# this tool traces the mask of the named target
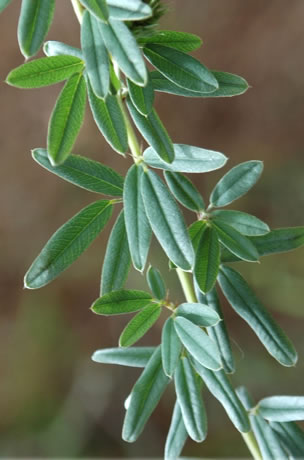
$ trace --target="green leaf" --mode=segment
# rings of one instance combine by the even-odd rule
[[[146,86],[142,87],[134,83],[130,80],[128,80],[128,88],[130,97],[133,104],[137,110],[141,114],[145,116],[149,115],[153,108],[154,98],[154,92],[153,87],[149,78]]]
[[[93,353],[92,358],[94,362],[106,364],[115,364],[124,366],[135,367],[145,367],[152,355],[155,350],[155,347],[134,347],[130,348],[110,348],[97,350]]]
[[[165,299],[166,295],[166,287],[163,279],[161,274],[159,270],[155,268],[150,265],[147,271],[146,276],[149,287],[151,290],[153,294],[158,300],[162,300]]]
[[[130,251],[134,267],[141,272],[144,270],[150,245],[151,242],[152,230],[147,218],[141,193],[141,178],[144,173],[142,167],[134,164],[128,171],[125,181],[123,198],[125,211],[125,221]]]
[[[210,93],[193,91],[182,88],[166,78],[166,77],[157,71],[150,72],[150,77],[155,91],[165,92],[170,94],[187,97],[205,98],[222,97],[230,97],[240,95],[247,91],[249,87],[245,79],[236,75],[224,72],[211,71],[209,70],[218,81],[219,88]]]
[[[261,236],[250,237],[251,241],[257,249],[260,256],[262,256],[284,252],[290,251],[298,248],[304,245],[304,227],[291,227],[289,228],[281,228],[270,231],[269,233]],[[232,254],[227,251],[222,253],[221,258],[223,262],[233,262],[240,260]]]
[[[59,165],[63,163],[71,152],[84,120],[86,100],[86,88],[84,78],[81,74],[75,74],[69,78],[61,92],[52,113],[49,125],[47,143],[49,157],[50,161],[53,166]]]
[[[102,270],[100,292],[101,295],[123,288],[130,268],[131,260],[125,226],[124,211],[121,211],[112,230],[108,241],[105,255]]]
[[[292,422],[270,422],[270,426],[276,433],[280,439],[282,444],[290,455],[294,458],[303,458],[304,454],[304,433],[301,429],[296,423]]]
[[[84,67],[84,62],[78,58],[71,56],[53,56],[51,57],[45,57],[28,62],[12,70],[7,77],[6,82],[11,85],[19,88],[23,88],[27,89],[36,88],[52,85],[67,79],[74,74],[82,71]]]
[[[205,230],[207,225],[205,221],[198,220],[198,221],[193,222],[188,229],[188,232],[195,252],[196,252],[200,241],[201,237]]]
[[[233,308],[248,324],[256,334],[269,353],[284,366],[293,366],[297,361],[297,354],[292,344],[283,331],[275,322],[271,316],[257,298],[241,275],[236,271],[229,267],[222,267],[219,274],[218,281],[225,296]]]
[[[283,422],[287,422],[304,420],[304,396],[271,396],[263,399],[258,403],[257,408],[258,413],[264,418],[270,421]]]
[[[44,53],[49,57],[54,56],[67,55],[76,57],[82,60],[83,60],[83,56],[82,51],[78,48],[71,46],[59,41],[48,41],[44,43],[43,48]]]
[[[184,270],[190,270],[193,264],[193,249],[187,231],[183,217],[173,198],[162,181],[155,172],[150,170],[142,175],[142,194],[146,212],[149,221],[152,228],[153,232],[170,260],[179,267]]]
[[[161,72],[164,76],[177,85],[183,88],[195,91],[208,93],[216,90],[219,86],[217,80],[207,68],[196,59],[178,50],[165,46],[157,44],[147,44],[144,49],[144,53],[146,57],[155,68]]]
[[[214,326],[207,329],[208,334],[212,340],[216,343],[220,352],[223,365],[223,369],[224,369],[226,373],[233,373],[235,370],[235,366],[229,338],[226,325],[220,303],[219,298],[217,294],[216,288],[214,288],[205,295],[201,293],[197,286],[197,283],[194,283],[197,298],[199,302],[204,303],[214,310],[218,315],[221,320],[219,323]]]
[[[105,22],[107,22],[109,15],[109,13],[106,0],[80,0],[81,3],[88,9],[91,14],[95,16],[98,20]]]
[[[194,367],[203,380],[208,389],[212,394],[222,405],[233,424],[241,432],[250,432],[250,427],[248,415],[236,394],[229,380],[226,375],[224,370],[220,370],[216,372],[207,369],[196,361],[194,361]]]
[[[212,212],[212,215],[228,224],[239,232],[244,235],[253,236],[257,236],[265,234],[269,232],[270,230],[269,226],[256,217],[252,215],[243,212],[230,210],[216,210]]]
[[[247,161],[236,166],[226,173],[216,185],[211,194],[210,199],[211,206],[216,207],[220,207],[228,205],[248,192],[255,184],[258,180],[263,170],[263,163],[260,161]]]
[[[105,294],[94,302],[91,309],[94,313],[102,315],[114,315],[135,312],[141,309],[150,304],[151,304],[152,298],[150,294],[144,291],[134,290],[126,290],[122,289],[120,290],[113,291]]]
[[[177,398],[182,414],[185,427],[190,437],[197,442],[201,442],[206,438],[207,432],[207,419],[206,412],[202,398],[201,393],[200,383],[197,378],[187,357],[184,357],[180,359],[174,375],[175,386]]]
[[[91,159],[77,155],[70,154],[63,165],[53,167],[48,159],[47,150],[41,148],[32,150],[32,157],[37,163],[49,171],[69,182],[86,190],[97,193],[120,197],[123,193],[123,177],[111,168]]]
[[[83,209],[55,232],[31,266],[25,276],[24,283],[25,287],[31,289],[39,288],[47,284],[57,277],[66,269],[83,253],[99,234],[110,218],[112,213],[112,206],[109,200],[100,200],[89,205]]]
[[[168,377],[172,378],[173,375],[179,360],[182,349],[182,345],[178,336],[175,330],[173,317],[169,317],[166,321],[164,325],[162,330],[161,349],[163,370]]]
[[[204,202],[202,197],[196,188],[189,179],[180,173],[177,172],[165,171],[164,174],[166,181],[171,192],[180,203],[187,208],[193,211],[198,212],[204,210],[205,206]]]
[[[188,437],[187,431],[185,427],[181,411],[178,401],[176,401],[173,413],[169,430],[166,441],[165,447],[164,460],[170,460],[179,458],[181,452],[183,448]]]
[[[166,130],[156,112],[154,108],[147,116],[143,116],[140,112],[139,113],[132,103],[128,97],[127,102],[128,108],[134,122],[140,132],[147,142],[154,148],[157,153],[157,156],[161,158],[165,162],[169,162],[171,163],[174,159],[174,148],[171,140]]]
[[[206,305],[199,303],[182,303],[175,311],[176,316],[182,316],[195,324],[199,326],[206,327],[214,326],[218,324],[221,320],[219,316],[215,310]]]
[[[256,248],[248,238],[244,236],[232,227],[219,219],[212,219],[212,225],[215,229],[218,235],[220,242],[229,250],[234,254],[243,260],[250,262],[255,262],[258,260],[259,256],[258,252]]]
[[[204,293],[206,293],[214,287],[218,273],[220,262],[220,247],[216,230],[210,227],[206,226],[205,230],[200,238],[200,240],[195,254],[194,275],[200,290]]]
[[[81,27],[81,45],[84,58],[86,65],[86,70],[93,90],[96,96],[101,98],[105,98],[109,91],[110,79],[110,74],[108,53],[104,43],[99,25],[101,22],[88,12],[90,11],[85,11]]]
[[[107,0],[107,5],[108,3],[110,18],[123,21],[131,21],[142,20],[151,17],[153,12],[150,6],[140,0]]]
[[[217,71],[211,71],[213,75],[218,81],[219,87],[214,93],[210,94],[210,97],[230,97],[243,94],[248,90],[249,86],[245,79],[237,75],[225,72]]]
[[[159,317],[161,313],[161,308],[159,304],[150,304],[144,308],[133,318],[130,321],[124,329],[119,339],[119,345],[122,347],[128,347],[132,345],[145,335],[148,330],[152,327]]]
[[[168,47],[173,48],[186,53],[193,51],[201,47],[202,43],[201,38],[196,35],[190,33],[168,30],[157,30],[153,34],[138,38],[140,45],[144,46],[148,44],[159,44]]]
[[[119,153],[123,154],[127,152],[128,148],[128,140],[124,117],[116,96],[108,94],[104,101],[96,96],[89,82],[88,82],[88,93],[89,101],[93,117],[98,128],[112,148]]]
[[[11,0],[0,0],[0,14],[11,2]]]
[[[158,403],[169,382],[169,378],[164,373],[162,368],[160,347],[158,347],[153,354],[141,375],[134,386],[131,393],[130,403],[125,416],[122,435],[123,439],[128,442],[134,442],[136,440],[143,430],[145,425]]]
[[[213,370],[218,370],[222,367],[219,352],[216,345],[201,328],[185,318],[181,317],[176,317],[174,321],[176,331],[181,341],[190,354],[201,364],[206,367]]]
[[[282,228],[273,230],[269,233],[262,236],[252,237],[251,240],[256,247],[258,251],[261,256],[277,253],[290,251],[298,248],[304,245],[304,226],[300,227]]]
[[[39,50],[47,34],[53,19],[55,7],[55,0],[41,0],[37,1],[29,0],[22,0],[20,15],[18,25],[18,39],[20,50],[26,59],[35,55]]]
[[[153,147],[146,149],[144,153],[144,161],[152,167],[165,170],[188,173],[202,173],[212,171],[220,168],[225,165],[227,158],[221,153],[183,144],[173,144],[174,146],[175,157],[173,162],[169,164],[159,158],[159,156]]]
[[[141,86],[146,86],[148,75],[145,63],[141,52],[134,37],[127,27],[123,22],[110,19],[108,24],[101,23],[101,30],[105,44],[109,52],[127,78],[131,80],[135,83]]]

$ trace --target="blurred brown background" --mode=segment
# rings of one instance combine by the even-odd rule
[[[49,286],[37,291],[24,291],[22,279],[27,268],[55,229],[96,197],[53,176],[34,163],[30,155],[31,148],[45,146],[48,119],[59,90],[58,85],[45,89],[25,91],[6,86],[3,82],[9,70],[23,62],[15,39],[20,0],[14,0],[0,18],[0,63],[1,231],[0,285],[1,289],[0,356],[1,375],[0,398],[0,456],[81,457],[161,457],[169,424],[175,391],[170,387],[137,444],[127,444],[120,440],[124,412],[123,402],[138,374],[139,370],[97,365],[91,362],[90,356],[95,349],[115,345],[127,318],[110,319],[94,316],[88,307],[98,295],[100,272],[108,229],[73,266]],[[265,161],[265,171],[261,180],[251,193],[235,203],[234,208],[252,213],[265,220],[273,227],[304,225],[304,151],[303,147],[304,93],[304,0],[171,0],[169,14],[162,20],[161,27],[196,33],[204,39],[204,46],[194,54],[212,69],[229,71],[244,76],[252,87],[245,95],[231,99],[197,100],[162,95],[157,98],[157,109],[174,141],[200,146],[224,152],[230,159],[229,167],[246,160],[257,159]],[[292,253],[264,258],[260,266],[254,264],[238,265],[242,272],[253,285],[257,293],[292,338],[300,354],[299,364],[293,369],[283,368],[267,355],[252,332],[229,308],[224,309],[234,343],[238,371],[233,377],[234,385],[247,384],[256,398],[272,394],[303,394],[303,339],[304,249]],[[209,421],[209,436],[204,444],[187,443],[184,455],[211,457],[248,456],[246,449],[218,403],[206,393]],[[104,142],[87,111],[87,117],[74,151],[102,161],[123,173],[131,163],[118,157]],[[79,29],[68,0],[57,0],[55,20],[48,37],[75,45],[79,44]],[[217,180],[227,169],[194,178],[206,198]],[[155,242],[150,260],[167,275],[166,261]],[[172,299],[183,299],[173,273],[168,277]],[[146,288],[144,278],[132,271],[127,286]],[[161,321],[142,343],[156,345],[159,341]]]

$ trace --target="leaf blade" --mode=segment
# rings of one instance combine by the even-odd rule
[[[148,75],[143,57],[135,39],[127,27],[123,22],[110,19],[107,24],[103,23],[100,24],[101,30],[105,44],[109,52],[113,57],[124,74],[137,85],[144,86],[147,84]]]
[[[180,87],[168,79],[158,71],[150,71],[150,76],[154,90],[184,97],[201,98],[226,97],[231,97],[243,94],[248,90],[249,86],[245,79],[236,75],[225,72],[210,71],[217,80],[220,87],[214,91],[209,93],[193,91]]]
[[[199,382],[198,381],[190,363],[187,357],[184,357],[180,359],[174,375],[175,387],[178,402],[182,413],[184,423],[187,431],[190,437],[197,442],[201,442],[206,438],[207,432],[207,419],[206,412],[201,395]]]
[[[212,220],[212,226],[216,231],[218,235],[219,240],[222,244],[224,246],[235,255],[243,260],[250,262],[255,262],[259,259],[259,254],[256,248],[252,243],[249,238],[244,236],[232,227],[219,219],[216,218]]]
[[[220,370],[215,372],[207,369],[196,361],[194,363],[194,367],[203,380],[208,389],[212,394],[222,405],[233,424],[241,432],[250,432],[250,425],[248,415],[236,394],[224,371]]]
[[[128,442],[134,442],[142,432],[147,421],[157,405],[169,382],[169,378],[164,373],[162,369],[160,348],[158,347],[153,354],[143,372],[132,389],[130,403],[125,416],[122,435],[123,439]]]
[[[173,144],[174,147],[175,157],[171,164],[161,160],[152,146],[145,150],[144,155],[144,161],[151,167],[175,172],[190,173],[200,173],[212,171],[220,168],[225,165],[227,158],[221,153],[204,149],[198,147],[181,144]]]
[[[135,312],[143,308],[151,303],[152,298],[150,294],[144,291],[134,290],[127,290],[122,289],[114,291],[105,294],[94,302],[91,309],[94,313],[102,315],[114,315]]]
[[[122,209],[113,227],[107,245],[102,269],[100,291],[100,295],[102,295],[123,288],[130,268],[131,260],[125,227],[124,212]]]
[[[55,7],[55,0],[42,0],[35,2],[31,0],[22,0],[20,15],[19,17],[17,33],[19,46],[22,53],[26,59],[35,55],[39,50],[47,34],[53,19]]]
[[[252,160],[239,164],[226,173],[215,186],[210,196],[210,202],[213,207],[219,207],[228,205],[248,192],[258,180],[263,170],[263,163],[260,161],[256,161]]]
[[[155,268],[150,265],[147,271],[146,276],[148,284],[154,296],[159,300],[161,300],[165,299],[166,295],[166,288],[165,283],[161,274],[159,270]]]
[[[84,119],[86,100],[86,90],[84,78],[81,74],[75,74],[69,78],[58,98],[51,116],[48,129],[47,147],[50,161],[53,166],[62,164],[69,155],[72,149],[81,128]]]
[[[201,92],[212,92],[218,88],[218,83],[216,79],[206,67],[194,58],[176,49],[157,44],[147,44],[144,49],[145,56],[153,66],[163,74],[164,76],[177,85],[190,90]]]
[[[58,276],[73,263],[98,235],[111,217],[112,210],[112,206],[108,200],[101,200],[87,206],[54,233],[33,263],[27,272],[24,279],[25,287],[31,289],[37,289],[49,283]]]
[[[180,51],[187,53],[195,50],[201,47],[202,43],[201,38],[196,35],[189,33],[182,32],[169,30],[158,30],[151,35],[140,37],[139,43],[144,46],[147,44],[160,44],[167,47],[171,47]]]
[[[128,347],[132,345],[145,335],[147,331],[151,328],[158,319],[161,313],[161,308],[159,304],[150,304],[145,307],[134,317],[130,321],[126,326],[120,336],[119,341],[119,345],[122,347]]]
[[[128,151],[128,140],[124,117],[116,96],[108,94],[104,101],[96,96],[89,82],[87,82],[89,102],[93,117],[98,128],[106,140],[117,153],[124,154]]]
[[[105,98],[109,91],[110,83],[110,70],[108,54],[102,36],[99,26],[100,22],[92,15],[87,11],[84,12],[81,28],[81,46],[86,66],[86,70],[93,90],[96,96],[100,98]]]
[[[214,287],[219,270],[220,260],[220,247],[217,232],[211,227],[206,226],[206,227],[200,239],[196,252],[195,257],[194,272],[195,278],[200,289],[203,293],[207,293]]]
[[[176,331],[181,341],[190,354],[201,364],[206,367],[213,370],[218,370],[222,367],[219,353],[216,345],[200,327],[194,324],[185,318],[181,317],[177,317],[174,321]]]
[[[125,220],[127,235],[132,261],[135,268],[141,272],[144,270],[152,237],[152,230],[147,217],[141,192],[141,178],[144,173],[142,167],[134,164],[129,170],[125,179],[123,197],[125,212]]]
[[[205,205],[202,197],[196,188],[188,178],[184,176],[180,173],[169,171],[164,171],[164,176],[166,180],[168,186],[171,192],[177,200],[185,207],[195,212],[200,212],[205,209]]]
[[[193,263],[193,251],[184,220],[173,198],[161,180],[154,171],[149,171],[142,175],[142,195],[147,216],[153,231],[160,244],[169,258],[176,265],[185,270],[189,270]]]
[[[247,323],[251,327],[267,350],[275,359],[285,366],[294,366],[297,360],[297,354],[292,344],[280,327],[276,324],[271,316],[259,301],[246,282],[238,272],[229,267],[222,267],[219,274],[218,280],[222,291],[232,307]]]
[[[124,366],[137,367],[145,367],[152,355],[155,350],[155,347],[134,347],[130,348],[111,348],[96,350],[93,354],[91,359],[95,362],[105,364],[115,364]]]
[[[106,0],[80,0],[80,1],[90,12],[93,15],[99,20],[104,22],[108,22],[107,21],[109,17],[109,13]]]
[[[151,7],[147,4],[139,0],[106,0],[109,8],[109,14],[112,19],[124,21],[131,21],[142,20],[148,18],[152,16],[152,11]]]
[[[281,422],[288,422],[304,420],[304,396],[271,396],[261,399],[257,406],[257,410],[260,415],[264,418],[270,421]]]
[[[123,177],[111,168],[98,162],[79,155],[70,154],[66,161],[61,165],[55,167],[51,165],[47,154],[47,150],[43,149],[34,149],[32,152],[32,156],[37,163],[44,168],[67,181],[88,191],[108,195],[120,197],[123,193]]]
[[[182,415],[180,407],[178,401],[176,401],[173,413],[169,430],[167,437],[165,446],[164,459],[167,460],[171,460],[179,457],[180,454],[188,437],[188,434],[184,424]]]
[[[249,236],[259,236],[267,233],[271,230],[268,225],[256,217],[252,215],[243,212],[231,210],[216,210],[212,212],[212,216],[214,216],[218,219],[222,220],[229,225],[244,235]]]
[[[161,348],[162,362],[164,372],[168,377],[172,378],[180,358],[180,354],[182,350],[182,345],[180,340],[175,330],[173,317],[169,317],[166,321],[163,327],[162,332]]]
[[[53,56],[49,57],[45,57],[28,62],[12,70],[8,75],[6,81],[9,84],[16,87],[24,89],[38,88],[58,83],[71,77],[74,73],[78,73],[82,71],[84,67],[84,62],[74,56]]]

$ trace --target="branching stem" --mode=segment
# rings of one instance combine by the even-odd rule
[[[142,159],[142,152],[136,135],[127,113],[120,95],[117,98],[123,114],[126,126],[128,138],[128,144],[135,163],[140,163]],[[176,271],[187,302],[192,303],[197,303],[197,300],[193,286],[192,278],[190,273],[184,271],[177,267]],[[253,457],[254,460],[263,460],[253,432],[251,431],[247,433],[241,433],[244,441]],[[79,0],[71,0],[72,5],[76,16],[80,24],[82,23],[84,9]],[[121,200],[113,200],[113,203],[119,202]]]

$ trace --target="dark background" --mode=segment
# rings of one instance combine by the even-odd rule
[[[73,186],[48,173],[33,162],[30,155],[31,148],[45,146],[48,119],[61,85],[31,91],[19,90],[5,85],[3,81],[9,70],[24,62],[17,45],[16,31],[20,1],[15,0],[0,17],[0,92],[1,210],[0,275],[1,297],[0,348],[1,383],[0,388],[0,456],[81,457],[161,457],[173,405],[174,390],[170,387],[137,443],[128,445],[120,440],[124,412],[123,403],[140,371],[91,363],[90,356],[95,349],[115,345],[127,318],[106,318],[94,316],[88,307],[98,295],[100,273],[109,227],[81,258],[58,279],[44,289],[36,291],[23,291],[23,274],[53,232],[80,209],[98,197]],[[170,10],[161,23],[161,27],[197,33],[204,39],[203,47],[194,54],[210,68],[240,74],[248,80],[252,88],[243,96],[224,99],[187,99],[166,95],[157,96],[157,109],[174,141],[221,151],[230,158],[228,167],[224,170],[193,178],[206,199],[214,184],[228,168],[240,162],[253,159],[264,160],[265,170],[262,178],[251,193],[234,204],[234,208],[252,213],[265,220],[273,227],[304,225],[303,95],[304,91],[304,0],[190,0],[169,2]],[[267,354],[247,325],[227,307],[225,312],[231,333],[238,369],[232,380],[235,385],[246,384],[256,398],[274,394],[303,394],[303,261],[304,249],[295,252],[262,259],[262,264],[240,264],[239,268],[295,343],[300,355],[299,363],[292,369],[281,367]],[[248,455],[239,435],[234,429],[218,403],[206,393],[205,397],[209,418],[209,436],[204,444],[186,443],[185,455],[216,457]],[[130,164],[130,160],[122,160],[103,140],[88,113],[74,152],[100,160],[124,173]],[[58,0],[55,19],[48,38],[79,45],[79,28],[68,0]],[[150,260],[167,275],[166,261],[155,241]],[[168,278],[172,299],[182,300],[182,294],[173,273]],[[160,320],[142,344],[159,344],[161,324]],[[127,286],[146,288],[145,279],[132,271]]]

